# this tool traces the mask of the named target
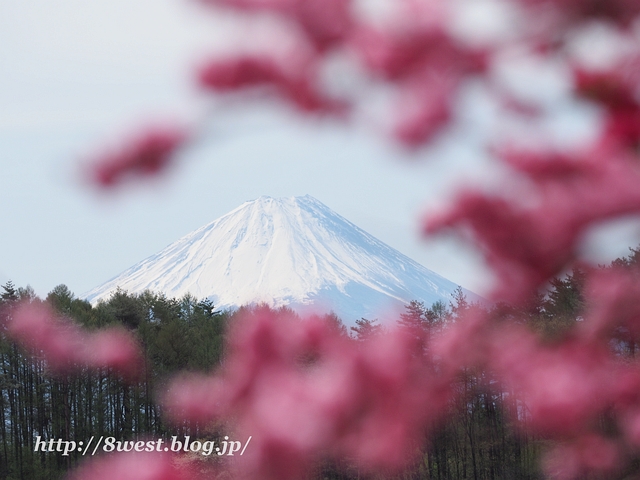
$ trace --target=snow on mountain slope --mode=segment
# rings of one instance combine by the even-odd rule
[[[368,234],[307,194],[301,197],[283,198],[262,197],[245,203],[231,212],[187,235],[83,296],[92,303],[107,299],[118,287],[135,294],[149,289],[176,298],[188,293],[200,299],[209,298],[219,308],[233,308],[244,304],[265,302],[273,306],[289,305],[296,310],[334,311],[349,325],[361,317],[373,319],[392,311],[401,311],[404,305],[415,299],[423,301],[428,306],[440,299],[448,303],[457,285],[429,270]],[[472,299],[477,297],[470,292],[466,292]]]

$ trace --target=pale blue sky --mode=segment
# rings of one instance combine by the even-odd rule
[[[217,218],[244,202],[263,195],[280,196],[311,194],[360,227],[429,268],[479,294],[491,281],[474,251],[449,238],[425,241],[416,233],[421,213],[442,204],[460,183],[495,181],[497,169],[483,154],[482,147],[495,112],[470,90],[463,104],[466,118],[432,148],[408,155],[364,123],[352,126],[316,119],[301,119],[267,104],[257,107],[210,104],[191,87],[192,66],[210,49],[232,38],[227,20],[216,19],[183,0],[34,0],[27,2],[0,0],[0,194],[1,214],[0,283],[10,279],[20,286],[31,284],[41,296],[62,282],[80,295],[194,229]],[[83,183],[81,160],[106,141],[141,120],[174,114],[190,120],[209,108],[214,108],[202,139],[165,178],[108,194],[100,193]],[[636,226],[623,225],[607,240],[610,250],[593,248],[602,257],[626,253],[626,246],[638,240]],[[583,112],[571,112],[558,119],[556,127],[565,132],[580,131]]]

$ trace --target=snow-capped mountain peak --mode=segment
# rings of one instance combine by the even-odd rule
[[[456,285],[413,261],[360,229],[311,196],[306,195],[301,197],[273,198],[266,196],[247,202],[225,215],[185,236],[109,281],[85,294],[85,298],[93,303],[107,298],[118,288],[135,293],[150,290],[176,297],[189,293],[200,299],[209,297],[218,308],[231,308],[246,304],[263,302],[275,306],[288,305],[297,310],[306,309],[311,305],[320,310],[333,310],[348,324],[361,317],[375,318],[391,309],[399,310],[411,300],[422,300],[428,306],[438,300],[449,301]]]

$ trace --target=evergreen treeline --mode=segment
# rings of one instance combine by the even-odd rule
[[[516,407],[514,393],[502,391],[492,379],[491,373],[477,367],[461,372],[454,387],[456,393],[449,407],[449,415],[433,428],[428,439],[427,448],[420,463],[398,478],[451,480],[494,480],[519,479],[524,480],[541,478],[538,467],[538,457],[541,441],[514,425],[509,410]],[[427,309],[421,302],[413,301],[406,307],[406,311],[397,322],[399,327],[412,329],[421,328],[432,334],[437,333],[449,324],[461,320],[474,309],[484,309],[482,305],[469,303],[459,287],[454,294],[453,302],[447,305],[439,301]]]
[[[44,361],[26,354],[0,330],[0,479],[58,479],[79,460],[77,453],[65,456],[55,452],[34,452],[35,437],[84,441],[93,436],[114,436],[118,441],[147,436],[153,438],[190,435],[194,438],[214,438],[218,434],[195,425],[171,426],[164,422],[154,397],[166,376],[179,371],[212,371],[223,361],[225,332],[237,313],[216,311],[211,303],[188,296],[177,300],[146,292],[137,296],[119,290],[107,301],[94,306],[77,298],[63,285],[54,288],[43,301],[29,288],[17,288],[9,281],[0,292],[0,326],[19,301],[48,302],[57,310],[89,330],[118,324],[133,331],[148,360],[145,376],[132,384],[111,371],[80,369],[69,375],[51,375]],[[384,478],[454,480],[541,479],[537,461],[545,442],[521,427],[516,429],[508,412],[517,409],[515,393],[499,390],[487,371],[476,368],[462,372],[455,387],[458,391],[447,419],[432,429],[420,462],[398,476]],[[578,269],[562,278],[552,280],[548,292],[534,294],[526,308],[515,311],[508,305],[493,305],[491,314],[517,318],[548,338],[560,337],[580,318],[586,301],[583,290],[585,275]],[[440,301],[429,307],[418,301],[411,302],[397,321],[398,327],[423,330],[429,335],[462,318],[470,309],[487,307],[469,303],[459,288],[449,306]],[[331,314],[325,317],[343,334],[359,341],[384,333],[385,327],[376,320],[358,319],[348,333],[338,316]],[[349,464],[324,463],[318,466],[317,478],[325,479],[352,479],[365,477]],[[614,261],[611,266],[640,270],[640,249],[634,249],[629,257]],[[638,345],[627,342],[619,354],[633,355]]]
[[[56,479],[78,461],[78,453],[63,457],[60,453],[34,452],[35,438],[86,441],[92,436],[112,436],[121,441],[144,435],[154,438],[182,435],[200,436],[197,426],[186,426],[182,429],[164,423],[153,396],[167,375],[182,370],[207,371],[219,364],[222,357],[224,332],[229,315],[216,311],[208,301],[199,302],[188,296],[178,300],[148,293],[135,296],[119,291],[109,301],[93,307],[88,302],[75,298],[65,285],[55,287],[46,299],[54,308],[90,330],[112,325],[123,325],[134,332],[147,357],[146,375],[135,383],[127,382],[117,374],[106,369],[93,370],[79,369],[68,375],[51,375],[43,361],[25,354],[19,347],[8,340],[3,329],[0,336],[0,479]],[[10,282],[3,286],[0,298],[1,326],[18,301],[40,302],[30,289],[18,289]]]

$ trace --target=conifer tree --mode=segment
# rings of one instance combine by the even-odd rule
[[[418,331],[424,329],[428,324],[424,302],[413,300],[407,305],[405,305],[405,313],[400,314],[400,318],[397,322],[398,326],[411,330],[416,330]]]
[[[364,318],[355,321],[356,325],[351,327],[352,334],[355,339],[359,341],[366,341],[380,334],[384,331],[384,327],[379,323],[378,319],[371,320]]]

